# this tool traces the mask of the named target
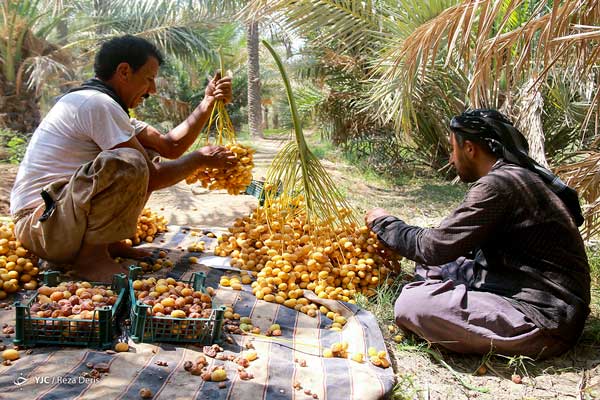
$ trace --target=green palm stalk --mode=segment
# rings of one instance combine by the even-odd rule
[[[292,212],[288,215],[293,215],[297,212],[298,198],[304,198],[308,225],[313,227],[321,223],[337,225],[349,225],[357,222],[356,215],[346,200],[337,189],[335,184],[316,156],[309,149],[303,134],[297,108],[289,80],[280,58],[267,41],[262,42],[272,55],[283,79],[291,112],[295,135],[295,140],[288,143],[276,156],[267,172],[267,186],[274,189],[266,190],[265,203],[265,210],[269,219],[269,205],[274,204],[278,187],[280,192],[278,203]]]

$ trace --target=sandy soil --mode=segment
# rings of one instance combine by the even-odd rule
[[[5,216],[9,214],[9,209],[10,191],[14,182],[18,168],[18,165],[9,164],[5,163],[0,163],[0,216]]]
[[[168,219],[170,224],[185,226],[228,228],[236,218],[249,214],[252,209],[257,207],[258,202],[256,198],[248,195],[232,196],[223,191],[210,191],[197,184],[190,186],[183,181],[176,185],[153,193],[148,201],[147,206],[163,215]],[[262,140],[253,146],[257,149],[254,158],[255,164],[254,179],[264,179],[266,171],[274,155],[283,142],[279,140]]]

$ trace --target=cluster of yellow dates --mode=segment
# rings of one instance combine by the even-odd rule
[[[243,192],[252,180],[252,170],[254,166],[253,155],[256,151],[249,147],[237,143],[223,145],[236,155],[237,161],[234,166],[227,168],[208,168],[200,169],[186,178],[186,184],[192,184],[199,181],[203,187],[212,190],[218,190],[223,189],[227,190],[228,194],[237,195]]]

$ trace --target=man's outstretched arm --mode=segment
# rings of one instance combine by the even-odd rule
[[[205,91],[205,96],[203,100],[185,120],[165,135],[161,134],[157,129],[149,125],[137,135],[138,138],[143,147],[155,150],[163,157],[174,160],[183,155],[195,141],[209,119],[216,101],[220,100],[228,103],[232,101],[232,91],[231,78],[227,77],[221,79],[218,73],[209,83]]]

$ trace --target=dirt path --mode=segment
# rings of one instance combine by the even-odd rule
[[[600,344],[587,338],[572,351],[563,356],[535,364],[526,359],[506,359],[495,357],[487,362],[487,372],[482,377],[473,374],[485,360],[480,357],[466,356],[444,353],[442,358],[458,373],[458,377],[423,351],[403,350],[399,351],[394,343],[390,341],[388,350],[392,352],[398,383],[397,399],[534,399],[550,398],[563,399],[600,399]],[[223,192],[210,192],[198,186],[189,186],[183,182],[172,187],[154,193],[148,203],[149,207],[167,217],[171,224],[178,225],[228,227],[238,217],[246,215],[258,204],[253,196],[230,196]],[[363,210],[371,206],[401,203],[400,213],[410,222],[433,226],[443,215],[448,203],[438,202],[423,188],[387,188],[362,181],[353,166],[326,162],[322,162],[340,187],[359,192],[362,200],[356,206]],[[255,177],[263,177],[270,162],[283,141],[258,139],[251,144],[257,149]],[[16,173],[16,166],[0,163],[0,216],[8,213],[8,194]],[[511,376],[515,371],[524,376],[521,384],[512,383]],[[470,390],[459,382],[459,378],[476,388]]]
[[[0,163],[0,216],[5,216],[9,214],[9,209],[10,191],[14,182],[17,172],[19,166],[11,164],[4,163]]]
[[[170,224],[200,227],[213,227],[226,228],[232,225],[235,219],[249,214],[251,210],[257,206],[257,198],[248,195],[230,196],[224,191],[210,191],[197,184],[191,186],[182,181],[176,185],[153,193],[148,201],[147,206],[163,215],[169,220]],[[282,140],[269,140],[257,139],[253,145],[257,150],[254,156],[255,166],[254,175],[255,179],[264,179],[268,166],[282,144]]]

